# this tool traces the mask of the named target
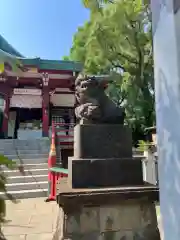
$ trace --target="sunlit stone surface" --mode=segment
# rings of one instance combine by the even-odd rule
[[[158,148],[159,162],[159,175],[162,221],[164,232],[164,240],[170,240],[168,239],[179,240],[180,238],[180,210],[179,206],[180,196],[180,9],[180,0],[151,0],[151,4],[153,15],[153,30],[154,50],[155,72],[156,105],[158,142],[159,150]]]

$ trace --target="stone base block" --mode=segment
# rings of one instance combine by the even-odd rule
[[[122,125],[116,124],[115,125],[111,124],[85,124],[83,125],[79,125],[75,126],[74,131],[74,157],[78,159],[79,158],[116,158],[132,158],[132,137],[131,130],[127,127]]]
[[[152,201],[143,198],[139,198],[128,200],[122,200],[117,193],[115,198],[111,201],[112,192],[109,192],[109,203],[103,203],[103,197],[102,195],[101,204],[98,200],[96,205],[96,195],[94,198],[94,202],[86,205],[84,201],[80,202],[75,198],[79,198],[79,195],[75,196],[73,191],[73,193],[67,195],[67,193],[62,194],[67,200],[65,205],[61,205],[59,212],[60,217],[57,223],[57,230],[53,239],[56,240],[61,240],[65,239],[72,240],[160,240],[160,236],[157,222],[155,205]],[[88,195],[88,190],[83,193]]]
[[[140,158],[132,159],[96,159],[92,160],[88,159],[78,160],[71,158],[69,158],[68,163],[68,179],[69,183],[72,188],[78,188],[101,187],[109,187],[139,185],[144,185],[142,169],[142,162]]]

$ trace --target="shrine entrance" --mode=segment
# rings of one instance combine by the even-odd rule
[[[17,89],[14,92],[10,101],[10,109],[8,125],[8,138],[15,138],[23,140],[30,139],[37,139],[42,138],[42,97],[41,90],[39,89]]]
[[[37,139],[42,138],[42,109],[40,108],[31,108],[33,109],[25,108],[12,108],[10,113],[15,112],[15,121],[14,130],[13,134],[14,134],[13,138],[22,139],[20,140],[31,139]]]

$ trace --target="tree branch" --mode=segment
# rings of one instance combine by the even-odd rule
[[[113,61],[108,59],[108,60],[114,68],[118,68],[122,69],[122,71],[126,72],[126,70],[122,65],[113,63]]]
[[[113,52],[115,52],[115,54],[118,54],[116,55],[122,58],[123,58],[129,62],[134,64],[138,64],[138,62],[130,56],[123,53],[118,52],[115,50],[114,50],[112,46],[109,46],[110,50]]]
[[[104,33],[103,29],[99,28],[98,31],[101,31],[101,36],[99,37],[96,38],[98,42],[102,49],[103,48],[105,50],[109,48],[111,52],[112,52],[116,54],[116,56],[118,56],[122,58],[123,58],[129,62],[133,64],[138,64],[138,61],[130,56],[124,53],[121,53],[117,51],[116,47],[106,41],[105,39],[108,39],[108,37],[105,37],[105,33]],[[102,37],[100,37],[103,36],[103,40]],[[106,47],[105,45],[106,43]]]
[[[119,104],[120,106],[126,98],[127,97],[127,93],[125,94],[123,95],[125,96],[122,96],[120,101]]]
[[[144,65],[144,57],[140,46],[139,45],[137,33],[136,28],[134,24],[134,20],[133,22],[129,17],[127,13],[124,14],[126,14],[126,18],[130,25],[132,30],[132,32],[134,36],[134,40],[138,55],[138,61],[137,61],[139,73],[139,79],[136,79],[136,84],[140,87],[138,88],[142,89],[143,82],[141,81],[143,77]],[[138,30],[139,32],[140,30],[140,25]],[[138,23],[137,21],[136,24]]]

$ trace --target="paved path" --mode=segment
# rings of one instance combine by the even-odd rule
[[[7,222],[3,228],[4,233],[7,240],[52,240],[56,225],[56,221],[58,212],[58,208],[56,202],[45,203],[43,198],[33,198],[29,199],[24,199],[15,204],[9,201],[6,201],[7,207],[7,218],[6,216]],[[160,217],[159,219],[159,226],[161,231]],[[162,238],[163,240],[163,235]]]
[[[7,240],[52,240],[53,236],[53,233],[55,229],[58,210],[56,202],[45,203],[43,198],[34,198],[29,199],[22,199],[19,203],[15,204],[7,200],[7,223],[3,226],[3,231]]]

